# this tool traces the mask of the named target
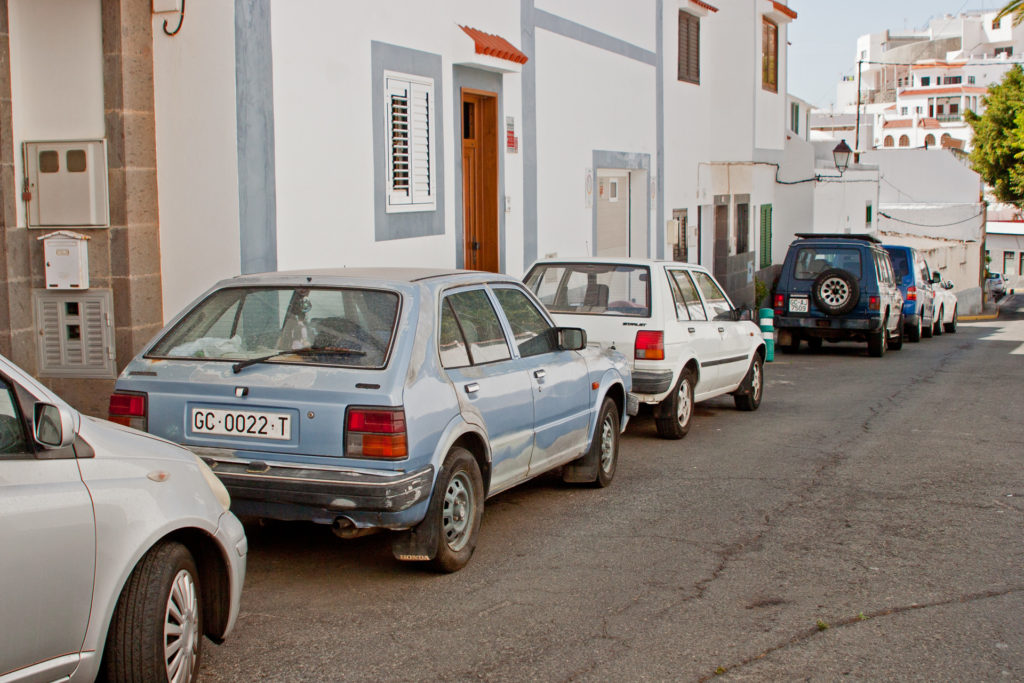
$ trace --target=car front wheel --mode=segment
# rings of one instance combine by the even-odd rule
[[[957,329],[957,320],[958,316],[957,309],[955,306],[953,313],[951,321],[947,323],[944,323],[944,328],[946,333],[956,333]]]
[[[941,309],[935,319],[933,327],[933,336],[940,336],[943,332],[943,326],[942,321],[944,317],[944,309]]]
[[[901,313],[900,320],[887,341],[889,349],[896,351],[901,350],[903,346],[903,337],[904,323],[902,314]]]
[[[694,388],[695,382],[692,371],[687,367],[681,373],[679,381],[675,389],[669,396],[665,398],[660,407],[666,417],[656,418],[656,426],[659,437],[669,439],[681,439],[686,435],[689,429],[694,407]]]
[[[174,542],[162,542],[151,549],[136,566],[120,595],[110,626],[104,656],[105,678],[110,681],[169,681],[173,683],[185,683],[195,680],[202,651],[202,612],[197,570],[193,557],[185,546]]]
[[[915,343],[920,342],[922,335],[922,326],[921,317],[919,314],[916,318],[916,323],[907,329],[907,333],[908,341]]]
[[[888,329],[888,318],[884,319],[881,328],[876,332],[868,334],[868,351],[870,356],[875,357],[881,357],[885,354],[887,343]]]

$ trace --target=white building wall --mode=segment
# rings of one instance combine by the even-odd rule
[[[238,168],[237,151],[235,81],[234,5],[220,2],[189,4],[186,29],[171,38],[162,32],[163,20],[170,18],[173,27],[175,15],[153,15],[153,56],[157,174],[160,218],[160,246],[164,318],[168,320],[219,279],[240,273]]]
[[[787,141],[784,158],[780,170],[780,180],[787,184],[780,184],[776,189],[776,198],[773,210],[772,263],[781,264],[784,260],[790,243],[794,240],[797,233],[814,232],[814,221],[815,183],[811,180],[815,173],[814,146],[802,139],[794,137]]]
[[[1024,277],[1022,273],[1024,261],[1024,223],[1010,223],[1007,228],[1001,228],[998,223],[988,223],[985,241],[985,248],[989,253],[991,260],[988,264],[988,271],[996,273],[1002,273],[1006,279],[1008,287],[1020,291],[1024,286]],[[1014,261],[1009,271],[1004,269],[1004,252],[1014,252]]]
[[[10,55],[14,176],[17,181],[19,198],[24,172],[22,142],[36,140],[50,141],[57,140],[100,139],[105,137],[103,89],[103,57],[100,0],[8,0]],[[18,201],[17,226],[24,227],[27,223],[25,202]]]
[[[656,16],[656,6],[654,2],[622,2],[622,0],[588,0],[585,4],[575,0],[535,0],[534,8],[577,23],[604,34],[613,36],[633,45],[652,51],[656,50],[656,33],[653,29]],[[518,7],[518,2],[509,4]]]
[[[833,177],[836,173],[834,167],[832,169],[818,168],[819,175],[823,176],[821,181],[815,184],[814,194],[813,233],[873,233],[876,229],[878,198],[878,170],[847,170],[841,178]],[[867,220],[867,205],[872,204],[872,219],[870,224]]]
[[[537,121],[538,254],[585,255],[594,253],[592,232],[593,210],[585,201],[584,184],[586,171],[594,166],[594,150],[650,155],[651,173],[655,172],[657,155],[655,106],[656,100],[656,72],[655,67],[539,29],[535,43],[537,66]],[[651,201],[649,254],[656,254],[653,243],[657,231],[654,221],[655,204]]]

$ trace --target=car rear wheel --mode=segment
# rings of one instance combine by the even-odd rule
[[[185,683],[195,680],[202,652],[202,609],[197,570],[193,557],[185,546],[174,542],[162,542],[151,549],[136,566],[120,595],[111,623],[103,657],[105,678],[110,681],[170,681],[174,683]]]
[[[482,476],[476,460],[468,450],[455,446],[448,454],[437,478],[425,522],[436,525],[437,546],[434,557],[429,563],[432,568],[447,573],[458,571],[466,565],[474,552],[482,517],[484,500]]]
[[[679,381],[675,389],[669,396],[665,398],[661,405],[665,417],[656,419],[656,426],[659,437],[669,439],[681,439],[686,435],[689,429],[694,407],[694,386],[695,382],[692,371],[687,367],[681,373]]]
[[[888,318],[885,318],[881,327],[877,332],[869,333],[868,338],[868,351],[870,356],[875,357],[882,357],[885,353],[887,344],[886,343],[888,333],[887,329],[888,325]]]
[[[944,309],[941,309],[935,319],[933,327],[933,336],[940,336],[943,332],[943,327],[942,322],[944,315]]]
[[[956,333],[957,329],[957,324],[958,314],[957,309],[955,306],[952,317],[951,322],[944,323],[945,332],[950,333]]]
[[[907,328],[907,333],[908,341],[914,343],[920,342],[922,335],[922,329],[921,316],[919,315],[915,317],[916,323],[912,326]]]
[[[845,270],[837,268],[830,268],[818,275],[812,286],[812,293],[815,303],[819,310],[829,315],[842,315],[852,311],[859,301],[859,285],[856,277],[851,273]]]
[[[755,354],[748,372],[740,386],[740,392],[733,395],[736,408],[745,411],[753,411],[759,407],[763,394],[764,387],[763,360],[759,354]]]
[[[816,352],[820,351],[823,345],[823,339],[820,337],[810,337],[807,339],[809,350]]]

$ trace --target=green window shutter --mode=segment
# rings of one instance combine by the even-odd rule
[[[772,236],[772,204],[763,204],[761,208],[760,235],[760,268],[766,268],[772,265],[772,252],[771,248]]]

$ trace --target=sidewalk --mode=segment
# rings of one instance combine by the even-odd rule
[[[1001,303],[1002,303],[1013,297],[1013,295],[1003,296],[999,303],[988,301],[984,303],[982,313],[975,315],[962,315],[958,316],[958,321],[963,322],[983,321],[990,320],[995,320],[999,315]]]

